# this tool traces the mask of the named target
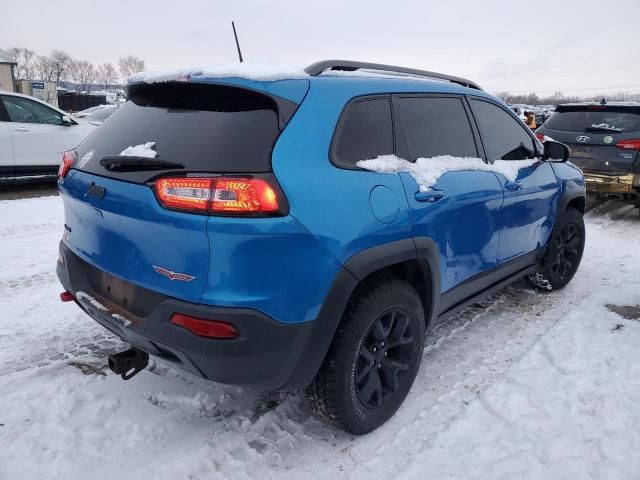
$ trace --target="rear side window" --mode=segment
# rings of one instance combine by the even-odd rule
[[[332,160],[335,165],[345,168],[354,168],[357,161],[375,158],[379,156],[394,153],[393,133],[390,102],[389,98],[376,98],[359,100],[348,105],[341,118],[332,147]]]
[[[638,113],[612,110],[606,110],[601,107],[595,107],[592,109],[585,109],[581,111],[559,111],[553,114],[545,123],[545,128],[554,130],[584,133],[590,132],[599,133],[619,133],[636,132],[640,131],[640,110]]]
[[[184,164],[180,172],[229,173],[262,173],[271,171],[271,152],[280,133],[278,109],[274,100],[265,95],[240,88],[223,86],[185,83],[151,85],[134,90],[129,101],[123,105],[86,139],[77,150],[79,159],[92,150],[91,158],[83,169],[92,173],[126,179],[132,181],[145,181],[154,175],[147,172],[110,172],[100,165],[100,160],[106,156],[118,155],[128,147],[156,141],[157,160]]]
[[[472,99],[470,103],[479,128],[486,155],[489,160],[518,160],[535,158],[536,154],[533,139],[526,130],[526,127],[501,108],[486,101]]]
[[[449,155],[459,157],[478,157],[470,123],[461,100],[457,98],[421,97],[403,97],[399,99],[400,105],[400,115],[410,159],[414,161],[418,158],[428,158],[443,155]]]

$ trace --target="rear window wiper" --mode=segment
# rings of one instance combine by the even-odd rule
[[[621,133],[622,129],[617,128],[613,127],[595,126],[590,126],[592,127],[587,127],[585,128],[585,132],[590,132]]]
[[[184,165],[180,163],[158,160],[152,158],[135,156],[106,156],[99,162],[106,170],[113,171],[135,171],[156,170],[179,169],[183,169]]]

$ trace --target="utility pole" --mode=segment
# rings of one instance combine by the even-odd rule
[[[239,58],[240,63],[244,62],[243,61],[243,58],[240,47],[236,30],[234,21],[232,21],[232,25],[235,41]]]

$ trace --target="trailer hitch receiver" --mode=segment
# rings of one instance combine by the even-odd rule
[[[149,359],[149,355],[145,352],[136,348],[129,348],[131,349],[108,356],[108,365],[110,370],[116,374],[120,375],[123,380],[128,380],[147,367]]]

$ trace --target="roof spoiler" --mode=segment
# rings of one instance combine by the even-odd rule
[[[312,64],[305,68],[306,73],[312,76],[317,76],[323,72],[329,70],[353,71],[361,69],[404,74],[447,81],[461,85],[465,87],[479,90],[483,90],[478,84],[470,80],[463,78],[435,72],[396,66],[365,62],[342,60],[324,60]]]

